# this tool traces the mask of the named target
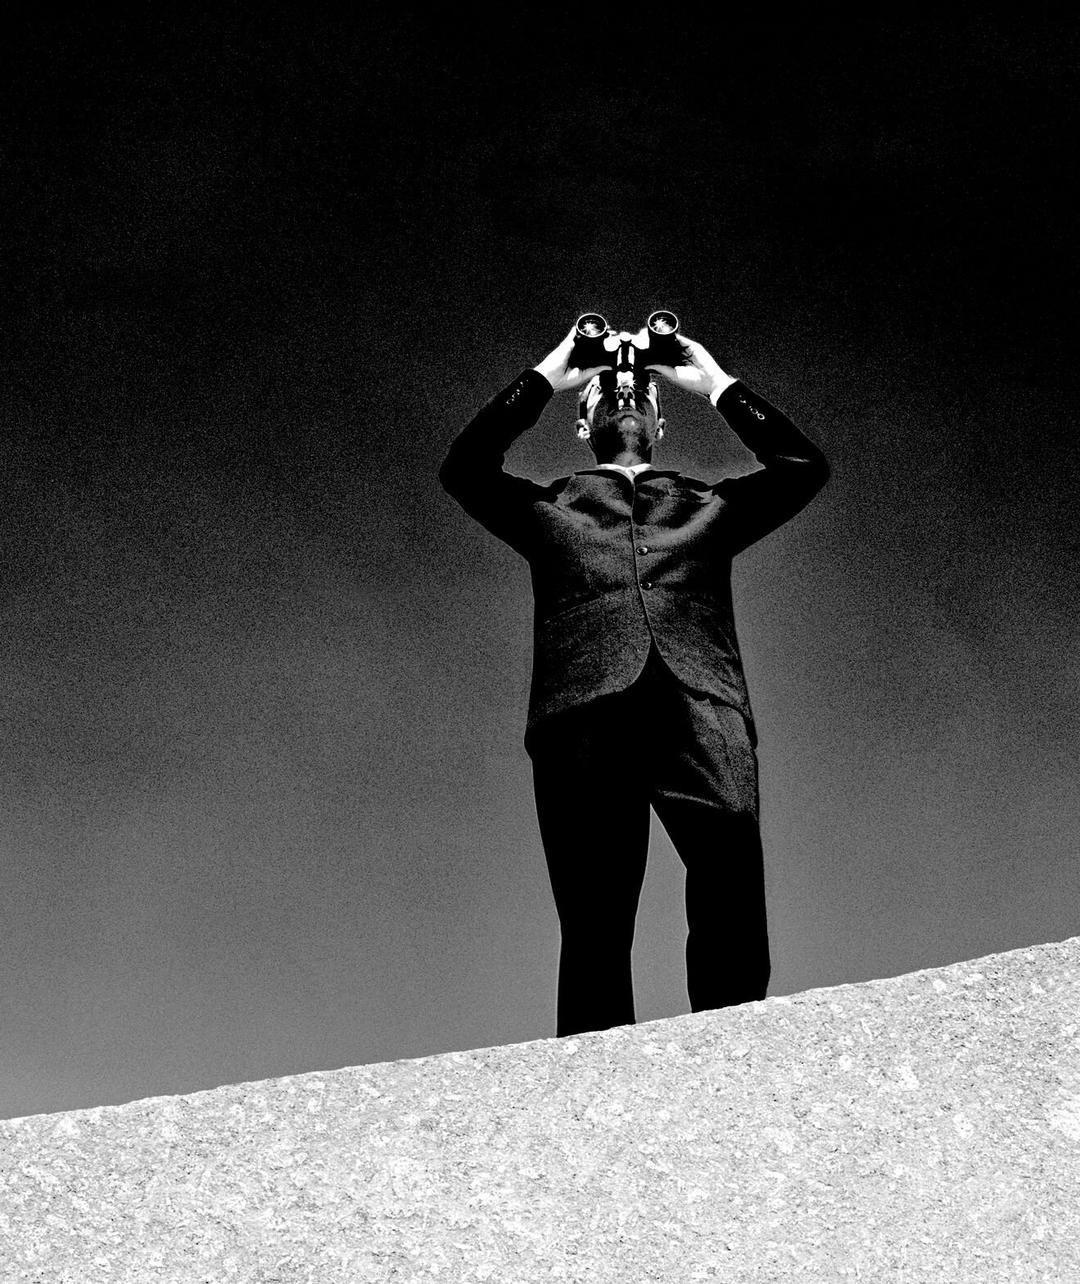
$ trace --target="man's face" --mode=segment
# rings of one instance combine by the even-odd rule
[[[617,383],[610,377],[596,376],[584,390],[585,417],[590,427],[590,444],[599,461],[609,460],[628,448],[643,456],[649,454],[658,437],[658,396],[655,383],[651,378],[647,384],[631,382]]]

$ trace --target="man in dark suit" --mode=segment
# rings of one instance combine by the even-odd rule
[[[678,335],[679,364],[643,367],[712,403],[763,467],[753,473],[712,483],[652,466],[653,449],[665,431],[655,378],[639,373],[635,379],[575,364],[575,330],[550,355],[488,402],[452,444],[438,475],[444,487],[472,517],[526,558],[531,571],[535,609],[533,671],[525,745],[532,762],[536,811],[561,930],[557,1007],[558,1036],[634,1022],[631,953],[653,807],[685,866],[687,986],[693,1012],[765,998],[770,972],[755,733],[733,616],[730,580],[732,557],[799,512],[829,478],[824,456],[779,409],[722,370],[701,344]],[[595,454],[596,465],[544,485],[505,472],[504,455],[513,441],[536,422],[552,394],[580,387],[578,432]],[[647,359],[645,332],[617,337]]]

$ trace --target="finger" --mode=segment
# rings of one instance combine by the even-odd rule
[[[597,367],[586,369],[571,367],[564,372],[561,386],[566,390],[581,388],[595,375],[606,367]]]
[[[691,366],[702,368],[702,356],[706,355],[705,350],[701,344],[683,335],[674,336],[678,342],[682,357],[681,364],[685,366]]]

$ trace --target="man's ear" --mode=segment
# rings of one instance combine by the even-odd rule
[[[576,427],[577,435],[581,440],[586,441],[591,437],[591,430],[587,420],[583,418],[577,420]]]

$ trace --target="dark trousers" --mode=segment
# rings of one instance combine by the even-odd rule
[[[770,974],[755,735],[740,712],[679,683],[654,648],[644,671],[631,688],[554,716],[535,730],[530,740],[537,817],[561,930],[557,1004],[557,1036],[634,1023],[631,956],[637,909],[646,868],[651,804],[685,867],[686,949],[687,988],[692,1012],[764,999]]]

